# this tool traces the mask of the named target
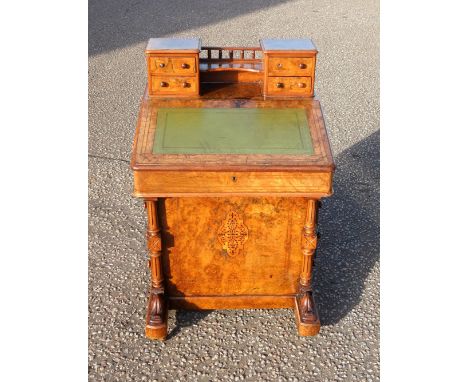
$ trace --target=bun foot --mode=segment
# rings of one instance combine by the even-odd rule
[[[166,339],[167,335],[167,321],[165,324],[158,327],[146,326],[145,331],[146,336],[148,339],[155,340],[160,340],[162,341]]]
[[[145,329],[146,337],[153,340],[164,340],[167,335],[167,319],[168,313],[163,293],[158,291],[151,291],[148,306],[146,320],[146,327]]]
[[[314,299],[311,291],[308,291],[300,295],[295,298],[295,304],[294,308],[297,328],[300,336],[313,336],[317,334],[320,330],[320,322],[317,311],[315,305]]]

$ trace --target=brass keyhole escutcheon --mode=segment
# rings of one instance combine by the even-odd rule
[[[236,182],[237,181],[237,177],[236,176],[232,176],[232,178],[231,178],[233,182]]]

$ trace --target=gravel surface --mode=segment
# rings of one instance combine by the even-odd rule
[[[215,381],[219,380],[280,381],[379,381],[379,6],[377,0],[354,0],[343,2],[321,0],[279,1],[251,1],[227,0],[188,2],[177,0],[166,1],[90,0],[89,7],[89,381]],[[131,197],[132,181],[129,159],[139,103],[146,82],[144,50],[148,37],[201,37],[205,45],[257,45],[261,37],[311,37],[319,48],[316,92],[320,98],[337,166],[334,184],[335,194],[324,202],[319,221],[321,236],[314,275],[315,296],[323,326],[320,335],[310,338],[298,338],[292,310],[253,310],[194,312],[169,312],[170,335],[165,343],[146,340],[144,336],[144,318],[149,278],[144,240],[145,218],[142,202]]]

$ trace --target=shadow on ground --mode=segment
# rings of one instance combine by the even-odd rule
[[[177,310],[175,313],[175,320],[174,327],[169,332],[166,339],[168,340],[174,337],[185,327],[191,327],[201,321],[209,315],[213,310],[194,311],[190,310],[185,311],[183,310]]]
[[[321,236],[316,259],[313,284],[316,291],[316,299],[322,324],[331,325],[338,322],[349,313],[360,300],[363,293],[367,276],[379,259],[379,239],[380,235],[379,222],[379,216],[380,139],[380,132],[377,131],[338,155],[335,159],[337,167],[334,179],[334,194],[330,199],[325,199],[319,220],[319,229]]]
[[[89,43],[88,52],[89,56],[98,54],[144,41],[150,37],[160,37],[173,35],[182,31],[234,18],[240,15],[251,13],[289,1],[287,0],[205,0],[194,2],[189,2],[181,0],[138,0],[134,1],[122,0],[90,0],[88,9],[89,14],[88,19]]]

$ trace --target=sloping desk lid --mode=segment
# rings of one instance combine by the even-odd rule
[[[145,97],[142,102],[132,155],[132,169],[137,170],[227,170],[235,169],[241,171],[276,170],[333,171],[334,166],[326,131],[318,101],[309,99],[283,100],[274,100],[252,99],[247,100],[179,99],[152,99]]]

